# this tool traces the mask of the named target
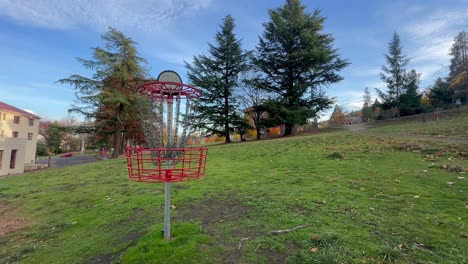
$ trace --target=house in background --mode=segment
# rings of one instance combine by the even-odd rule
[[[259,113],[255,112],[253,107],[251,107],[244,110],[244,117],[249,124],[249,125],[253,127],[253,130],[249,133],[252,137],[256,137],[257,135],[254,118],[257,118],[257,114],[260,114],[259,118],[260,122],[271,118],[270,113],[266,110],[258,112]],[[282,135],[284,132],[284,125],[278,125],[280,126],[268,127],[261,127],[259,130],[261,137],[260,135],[261,138],[276,137]]]
[[[36,152],[36,148],[40,117],[2,102],[0,102],[0,175],[5,175],[23,173],[26,165],[35,163]]]

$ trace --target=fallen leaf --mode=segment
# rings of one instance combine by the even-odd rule
[[[316,241],[320,238],[319,237],[318,235],[314,235],[310,238],[314,241]]]
[[[175,205],[171,205],[170,208],[172,209],[176,209],[176,206]]]
[[[318,248],[314,247],[315,248],[311,248],[310,252],[314,253],[318,252]]]

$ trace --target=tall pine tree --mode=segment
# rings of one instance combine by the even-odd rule
[[[400,114],[403,116],[409,115],[418,114],[422,112],[421,99],[422,95],[418,92],[419,87],[420,77],[421,74],[417,73],[415,70],[411,70],[411,71],[407,73],[406,78],[405,89],[404,93],[400,95]]]
[[[405,68],[408,63],[410,59],[402,53],[402,48],[399,35],[395,32],[389,44],[388,54],[384,56],[388,66],[382,66],[382,71],[383,71],[380,75],[381,80],[387,84],[387,92],[386,94],[379,90],[378,92],[383,101],[382,105],[387,109],[394,107],[398,108],[397,109],[397,116],[400,117],[400,96],[405,93],[405,87],[407,82],[406,78],[407,76],[407,72]]]
[[[450,72],[448,77],[449,87],[453,95],[454,102],[458,100],[462,103],[468,104],[468,35],[465,31],[461,31],[455,38],[452,46],[450,51],[450,55],[452,56],[450,63]]]
[[[264,24],[264,32],[256,49],[254,63],[263,76],[257,80],[257,85],[274,94],[275,98],[269,104],[269,111],[278,124],[285,124],[285,135],[291,134],[295,126],[305,124],[309,118],[316,117],[318,112],[331,107],[333,102],[320,88],[338,82],[343,78],[337,73],[349,64],[346,60],[341,59],[333,45],[334,38],[330,35],[322,32],[325,18],[321,16],[319,10],[315,10],[313,14],[307,13],[300,0],[287,0],[285,4],[279,8],[269,11],[270,21]]]
[[[114,151],[111,156],[115,158],[123,152],[122,147],[124,131],[140,131],[141,129],[134,127],[137,117],[136,113],[137,85],[144,81],[146,70],[144,66],[146,62],[143,58],[139,56],[135,47],[135,43],[132,39],[127,37],[121,32],[113,28],[109,28],[108,32],[101,37],[106,41],[105,48],[94,48],[93,57],[91,60],[83,59],[78,59],[83,65],[87,69],[94,71],[93,77],[87,77],[76,74],[64,79],[59,80],[59,83],[69,84],[75,89],[76,99],[76,103],[69,111],[81,114],[87,119],[95,121],[96,127],[96,133],[104,136],[109,135],[113,135],[113,145]]]
[[[371,98],[372,100],[371,94],[368,87],[366,87],[364,91],[363,99],[364,101],[362,111],[362,116],[363,120],[367,122],[368,121],[372,118],[372,110],[371,103],[372,105]]]
[[[439,77],[435,82],[434,85],[430,88],[428,96],[429,99],[431,104],[435,107],[441,108],[445,108],[451,104],[453,103],[452,100],[453,94],[451,89],[449,89],[449,83],[445,80]]]
[[[216,34],[215,38],[217,46],[209,44],[209,56],[204,55],[194,56],[192,64],[186,63],[187,73],[190,82],[201,89],[203,93],[198,103],[194,117],[198,122],[198,126],[205,129],[210,132],[221,136],[225,136],[225,143],[231,142],[230,133],[244,121],[236,112],[237,103],[234,94],[234,90],[238,85],[238,76],[249,69],[249,52],[242,51],[240,40],[237,39],[234,32],[235,26],[234,19],[228,15],[223,20],[220,31]]]

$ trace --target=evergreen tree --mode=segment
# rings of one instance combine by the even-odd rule
[[[362,111],[362,116],[365,121],[367,121],[372,118],[372,110],[371,103],[372,105],[371,98],[372,100],[371,95],[368,87],[366,87],[364,91],[363,99],[364,101]]]
[[[452,90],[449,89],[449,83],[446,81],[440,78],[438,78],[435,82],[434,84],[429,91],[429,93],[428,97],[430,101],[431,105],[436,106],[434,107],[444,108],[451,104],[452,102]]]
[[[381,80],[387,84],[387,93],[378,90],[378,92],[382,100],[383,100],[382,105],[384,109],[388,109],[392,107],[397,107],[397,116],[400,117],[400,109],[401,105],[400,96],[405,93],[406,89],[407,79],[407,74],[405,67],[409,62],[410,59],[406,56],[402,54],[402,48],[399,35],[395,32],[389,45],[389,53],[385,55],[385,59],[387,63],[387,66],[382,66],[383,73],[380,74]]]
[[[452,57],[450,63],[450,71],[448,79],[449,87],[452,91],[454,100],[460,100],[460,102],[468,104],[468,35],[464,30],[455,37],[454,42],[450,50],[450,54]]]
[[[63,135],[63,131],[62,127],[57,123],[59,122],[56,122],[49,124],[46,131],[46,144],[50,152],[57,154],[60,152],[60,148],[62,141]]]
[[[402,116],[409,115],[418,114],[422,112],[421,99],[421,95],[418,91],[420,79],[420,74],[415,71],[416,70],[411,70],[406,77],[405,92],[400,97],[400,113]]]
[[[234,19],[228,15],[223,20],[220,31],[215,35],[216,46],[209,44],[209,50],[210,56],[202,55],[194,56],[192,65],[186,63],[187,73],[189,79],[195,86],[200,87],[203,93],[201,98],[199,99],[194,118],[198,119],[198,126],[207,130],[220,136],[225,136],[225,143],[231,143],[230,134],[240,123],[245,122],[236,112],[238,104],[234,95],[234,89],[237,87],[239,74],[249,70],[248,60],[251,52],[242,51],[240,40],[237,39],[234,32],[235,26]]]
[[[305,9],[300,0],[287,0],[285,4],[277,9],[269,10],[270,21],[264,24],[264,32],[256,48],[256,54],[253,61],[255,65],[262,74],[261,78],[257,79],[257,85],[274,94],[275,98],[270,103],[269,114],[275,118],[279,124],[285,124],[285,135],[291,134],[293,127],[306,123],[308,119],[316,117],[319,112],[330,107],[333,102],[320,88],[338,82],[343,78],[337,73],[348,65],[347,61],[341,59],[336,49],[333,49],[333,36],[322,32],[325,18],[320,15],[320,11],[316,9],[313,14],[306,13]]]
[[[93,58],[90,60],[82,59],[78,59],[83,65],[87,69],[94,71],[93,77],[86,77],[76,74],[72,75],[68,78],[59,80],[60,83],[69,84],[76,90],[76,104],[68,111],[80,113],[86,118],[95,121],[96,129],[96,133],[103,136],[113,135],[113,145],[114,151],[111,157],[116,158],[122,152],[123,138],[124,131],[134,131],[131,126],[137,118],[136,110],[137,94],[136,88],[138,84],[142,83],[146,74],[146,68],[141,65],[147,63],[144,59],[138,55],[135,45],[136,44],[131,38],[127,38],[123,33],[113,28],[109,28],[108,32],[101,37],[106,42],[105,49],[97,47],[93,49]],[[141,127],[137,130],[141,133]]]

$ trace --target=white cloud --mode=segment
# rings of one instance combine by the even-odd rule
[[[146,0],[135,2],[124,0],[77,1],[53,0],[2,0],[0,3],[0,16],[5,16],[19,23],[39,27],[55,29],[68,29],[85,25],[99,31],[105,30],[108,26],[112,26],[122,29],[139,29],[145,31],[157,31],[175,19],[182,16],[207,8],[213,0]]]
[[[381,69],[380,67],[353,67],[355,68],[350,69],[351,75],[358,77],[364,77],[375,76],[379,76]]]
[[[422,42],[420,44],[412,53],[414,55],[411,59],[411,62],[415,63],[420,62],[429,61],[444,62],[448,62],[450,57],[449,53],[450,49],[453,43],[453,37],[452,36],[448,37],[433,37]]]
[[[362,109],[360,108],[362,108],[364,103],[363,100],[359,100],[361,101],[357,101],[349,102],[346,106],[352,110]]]
[[[437,11],[424,13],[408,21],[404,27],[403,25],[403,33],[407,35],[410,45],[414,49],[410,49],[411,63],[422,63],[439,65],[448,63],[450,56],[449,54],[450,48],[453,43],[453,39],[457,33],[467,25],[465,21],[468,21],[468,12],[461,10],[449,10],[438,9]],[[425,67],[435,67],[434,65]]]
[[[419,73],[421,73],[421,78],[420,76],[421,81],[424,81],[429,79],[433,79],[435,75],[440,75],[439,73],[445,69],[443,65],[429,64],[427,65],[415,66],[416,71]]]
[[[410,22],[403,28],[404,32],[408,33],[416,38],[420,38],[433,37],[434,34],[439,34],[443,32],[446,32],[455,27],[460,27],[466,26],[466,22],[468,19],[468,13],[465,8],[465,11],[461,10],[449,11],[443,11],[441,10],[434,13],[429,13],[428,16],[418,17],[418,19]]]
[[[33,111],[29,109],[24,109],[22,110],[35,115],[37,114]]]
[[[371,82],[366,82],[364,86],[369,88],[369,89],[371,92],[375,89],[373,88],[384,89],[386,88],[386,83],[381,81],[369,81]]]
[[[411,17],[406,16],[400,18],[403,23],[402,28],[404,47],[409,47],[407,54],[411,59],[410,64],[407,69],[414,69],[421,74],[422,83],[428,84],[437,78],[446,76],[450,58],[449,52],[456,34],[461,30],[466,27],[468,19],[468,12],[461,9],[454,9],[448,6],[444,6],[433,11],[427,10]]]
[[[358,98],[362,97],[362,96],[364,92],[362,91],[349,90],[347,91],[340,91],[340,95],[338,96],[343,97],[348,99],[353,98]]]

